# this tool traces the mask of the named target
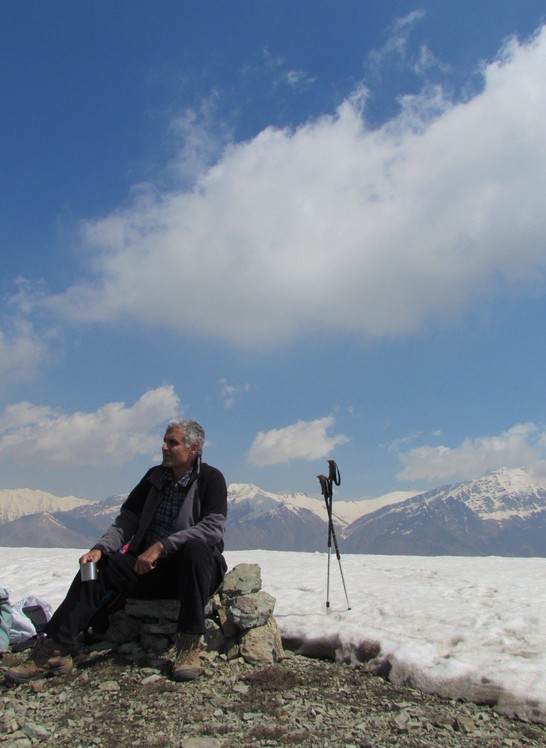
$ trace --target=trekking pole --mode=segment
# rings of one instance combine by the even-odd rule
[[[328,550],[327,555],[327,575],[326,598],[326,607],[328,610],[330,605],[329,598],[330,574],[331,558],[331,529],[330,531],[331,524],[328,520],[328,542],[327,546]],[[321,492],[324,497],[328,516],[329,518],[330,516],[329,493],[328,480],[325,475],[318,475],[318,479],[321,485]]]
[[[328,478],[323,475],[317,476],[321,486],[321,492],[324,497],[328,516],[328,553],[327,576],[327,584],[326,607],[329,611],[330,603],[329,597],[330,575],[330,566],[332,541],[333,541],[343,586],[347,603],[347,610],[351,609],[347,592],[345,581],[341,564],[341,556],[337,540],[333,519],[332,507],[333,493],[333,484],[339,487],[341,480],[339,470],[334,460],[328,460],[329,470]]]

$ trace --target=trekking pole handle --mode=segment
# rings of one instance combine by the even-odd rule
[[[330,492],[329,488],[328,479],[323,475],[318,475],[317,477],[320,483],[321,487],[321,492],[325,499],[328,499]]]
[[[328,480],[333,483],[337,486],[339,486],[341,482],[341,478],[340,473],[338,467],[336,463],[333,459],[328,460],[329,469],[329,473]]]

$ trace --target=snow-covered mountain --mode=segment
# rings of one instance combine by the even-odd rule
[[[66,497],[58,497],[50,493],[38,490],[24,489],[0,489],[0,523],[5,523],[23,516],[44,512],[68,511],[77,507],[92,503],[90,500],[70,496]]]
[[[65,509],[65,504],[61,502],[61,509],[57,510],[59,499],[46,494],[43,502],[44,510],[24,514],[9,522],[0,523],[0,546],[15,547],[53,547],[66,548],[71,547],[82,548],[89,547],[113,521],[125,497],[121,495],[114,495],[101,502],[84,500],[78,500],[73,508]]]
[[[278,494],[266,491],[252,484],[232,483],[228,488],[228,517],[226,529],[226,546],[232,550],[259,548],[271,550],[300,550],[311,551],[324,549],[327,541],[327,515],[324,499],[301,493]],[[27,504],[24,515],[0,524],[0,546],[85,547],[93,543],[113,520],[124,499],[125,495],[114,495],[101,502],[81,500],[72,508],[62,499],[45,494],[42,503]],[[413,493],[398,491],[378,498],[333,502],[333,517],[338,537],[359,517],[380,507],[400,502]]]
[[[248,520],[266,514],[282,505],[292,510],[307,509],[321,519],[325,517],[326,511],[324,499],[310,496],[301,492],[278,494],[266,491],[252,484],[232,483],[228,488],[228,500],[231,511],[244,504],[248,510]],[[416,491],[395,491],[376,498],[366,498],[349,501],[334,500],[332,504],[332,510],[334,522],[341,527],[346,527],[363,515],[388,505],[399,503],[416,494]]]
[[[316,551],[326,549],[328,532],[328,517],[324,499],[313,497],[303,493],[278,494],[266,491],[252,484],[231,484],[228,489],[228,517],[226,527],[226,547],[230,550],[242,550],[247,549]],[[363,499],[352,501],[332,501],[332,513],[337,538],[342,537],[343,533],[357,518],[382,506],[396,503],[412,495],[412,492],[393,492],[377,499]]]
[[[479,479],[441,488],[431,493],[441,496],[449,496],[453,498],[462,500],[470,509],[483,519],[502,519],[515,516],[525,517],[532,513],[546,508],[546,487],[540,480],[529,475],[528,471],[524,468],[510,469],[503,468],[489,472]]]
[[[524,468],[510,469],[502,468],[477,479],[443,487],[417,495],[394,506],[389,506],[360,518],[349,527],[346,533],[344,546],[347,552],[382,554],[429,555],[463,555],[546,556],[546,486],[531,477]]]
[[[375,499],[367,498],[354,501],[337,501],[334,493],[333,516],[337,539],[342,553],[426,555],[465,555],[546,556],[546,485],[534,479],[523,469],[500,469],[474,480],[443,487],[415,495],[410,492],[395,492]],[[324,551],[327,547],[328,529],[324,499],[301,493],[274,494],[251,484],[236,483],[228,487],[229,512],[226,527],[226,550]],[[115,495],[102,502],[79,501],[78,505],[66,511],[54,509],[54,501],[42,511],[0,524],[0,546],[89,547],[111,522],[119,510],[125,496]]]

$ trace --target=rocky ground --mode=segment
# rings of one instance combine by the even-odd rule
[[[135,660],[107,650],[81,654],[71,675],[15,686],[3,682],[0,686],[0,748],[15,746],[70,746],[74,748],[157,746],[183,748],[240,748],[260,746],[342,746],[364,748],[395,746],[411,748],[517,748],[546,746],[546,726],[509,720],[486,707],[435,698],[407,688],[398,687],[354,667],[292,655],[271,666],[252,666],[240,660],[228,661],[221,656],[203,655],[204,676],[195,682],[175,683],[169,679],[169,657]],[[0,666],[7,667],[17,658],[9,653],[0,660]]]

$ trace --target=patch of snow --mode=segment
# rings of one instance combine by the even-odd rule
[[[264,590],[276,597],[275,617],[285,637],[298,642],[302,651],[319,648],[336,653],[338,660],[357,661],[359,651],[377,644],[377,662],[390,664],[390,680],[451,698],[496,703],[496,709],[509,716],[534,721],[546,722],[546,589],[546,558],[468,558],[348,555],[332,562],[330,574],[330,607],[326,608],[327,554],[263,551],[231,551],[225,554],[230,569],[240,563],[258,563],[261,569]],[[0,548],[2,562],[0,583],[8,589],[12,603],[29,595],[41,596],[57,608],[77,570],[78,559],[85,549]],[[350,607],[347,603],[338,566],[343,570]]]

